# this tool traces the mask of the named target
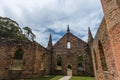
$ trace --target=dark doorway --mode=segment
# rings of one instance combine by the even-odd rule
[[[67,76],[72,76],[72,66],[70,65],[68,65],[67,70]]]

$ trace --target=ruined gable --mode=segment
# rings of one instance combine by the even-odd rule
[[[74,35],[70,32],[69,28],[68,27],[67,33],[58,41],[56,43],[53,47],[53,51],[52,49],[53,53],[52,53],[53,55],[52,62],[54,66],[52,66],[54,73],[57,73],[58,72],[57,67],[57,63],[58,63],[57,61],[60,56],[61,60],[61,65],[62,69],[61,70],[61,74],[62,74],[66,75],[67,73],[67,69],[69,65],[72,69],[72,74],[75,75],[93,76],[93,70],[92,63],[91,54],[89,53],[89,49],[88,44]],[[83,64],[79,64],[82,62],[79,61],[81,57],[82,61]],[[79,71],[80,68],[82,71]],[[83,73],[81,72],[83,71]]]
[[[87,46],[87,43],[77,37],[71,33],[67,33],[58,41],[57,42],[53,47],[55,49],[59,49],[66,50],[67,48],[67,43],[70,42],[70,49],[69,47],[70,50],[74,49],[78,50],[77,49],[83,48]]]

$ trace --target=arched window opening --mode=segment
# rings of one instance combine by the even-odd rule
[[[70,65],[68,65],[67,70],[67,74],[68,76],[72,75],[72,66]]]
[[[42,70],[46,69],[45,68],[45,55],[43,55],[41,59],[41,65],[40,63],[41,69]]]
[[[71,47],[71,43],[69,42],[67,42],[67,49],[70,49]]]
[[[98,70],[98,66],[96,53],[94,49],[94,54],[95,62],[96,70]]]
[[[107,68],[106,61],[103,49],[103,46],[101,42],[99,40],[98,42],[98,46],[100,55],[101,63],[103,71],[107,71]]]
[[[78,71],[84,71],[84,67],[83,62],[84,64],[83,60],[83,56],[81,55],[79,55],[78,60]]]
[[[120,9],[120,0],[116,0],[117,3]]]
[[[61,56],[58,55],[57,58],[57,70],[62,70],[62,60]]]
[[[23,52],[21,48],[18,48],[15,52],[12,62],[11,67],[12,70],[21,70],[22,69],[23,57],[24,52]]]

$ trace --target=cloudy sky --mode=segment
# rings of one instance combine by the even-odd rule
[[[32,29],[36,36],[36,41],[46,47],[48,40],[50,32],[52,34],[53,42],[54,43],[58,40],[66,33],[67,25],[69,24],[71,32],[78,37],[85,41],[87,41],[88,27],[90,27],[92,32],[93,36],[95,36],[96,32],[103,17],[103,13],[100,0],[0,0],[0,16],[7,17],[8,17],[18,22],[21,28],[25,26],[29,26]]]

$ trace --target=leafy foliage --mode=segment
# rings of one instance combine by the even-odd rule
[[[31,40],[34,41],[35,37],[36,37],[34,33],[32,32],[31,28],[30,28],[26,26],[26,27],[23,28],[25,33],[26,37]]]
[[[23,34],[23,32],[21,28],[20,28],[18,23],[15,21],[9,18],[5,17],[0,17],[0,38],[14,39],[21,40],[29,40],[28,37],[25,36],[25,34]],[[32,30],[28,27],[26,28],[30,29],[29,33],[31,37],[32,42],[33,41],[35,37],[35,36],[32,32]]]
[[[22,31],[17,23],[17,22],[14,21],[8,18],[6,18],[0,17],[0,32],[1,36],[0,34],[1,37],[10,38],[14,38],[20,36],[20,35],[22,32]]]

